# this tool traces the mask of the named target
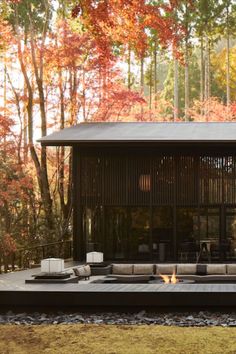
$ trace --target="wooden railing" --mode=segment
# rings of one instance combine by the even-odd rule
[[[15,270],[30,268],[40,265],[40,261],[45,258],[51,258],[49,257],[68,259],[72,257],[72,240],[66,241],[60,241],[31,247],[19,249],[12,253],[7,256],[0,255],[0,274],[2,271],[6,272],[10,270],[14,271]]]

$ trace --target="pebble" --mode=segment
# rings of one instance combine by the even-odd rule
[[[46,313],[32,312],[28,313],[24,312],[20,313],[15,313],[11,311],[0,314],[0,324],[13,324],[18,325],[22,324],[27,325],[34,325],[51,324],[55,325],[60,324],[94,324],[99,325],[103,324],[120,325],[160,325],[169,326],[192,327],[194,326],[199,327],[213,326],[230,327],[236,327],[236,312],[225,313],[221,312],[208,311],[176,312],[154,312],[142,310],[135,313],[133,312],[96,312],[92,313],[78,312],[73,312],[69,313],[61,311],[50,313]]]

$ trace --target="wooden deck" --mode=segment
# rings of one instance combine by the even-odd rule
[[[154,284],[97,284],[86,281],[81,281],[77,284],[25,284],[25,279],[41,270],[34,269],[29,270],[0,275],[0,306],[5,307],[17,307],[21,306],[26,307],[92,307],[104,307],[108,306],[115,307],[129,307],[133,306],[142,307],[161,307],[165,306],[172,307],[211,307],[209,306],[219,307],[236,306],[236,284]],[[98,277],[91,277],[90,281],[94,279]]]

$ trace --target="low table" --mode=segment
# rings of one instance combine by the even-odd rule
[[[31,279],[27,279],[26,278],[25,283],[69,283],[76,283],[79,281],[79,277],[77,276],[71,276],[71,274],[69,273],[63,272],[61,273],[39,273],[34,275],[33,274]]]
[[[63,272],[57,273],[47,273],[41,272],[43,273],[36,274],[31,276],[35,278],[33,279],[65,279],[70,278],[70,273]]]

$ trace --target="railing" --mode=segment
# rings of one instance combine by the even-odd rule
[[[51,258],[49,257],[68,259],[72,257],[72,240],[67,241],[61,241],[40,245],[35,246],[23,249],[24,248],[20,249],[15,252],[8,255],[9,256],[4,256],[0,255],[0,274],[2,271],[6,272],[9,270],[16,270],[30,268],[40,265],[40,261],[45,258]]]

